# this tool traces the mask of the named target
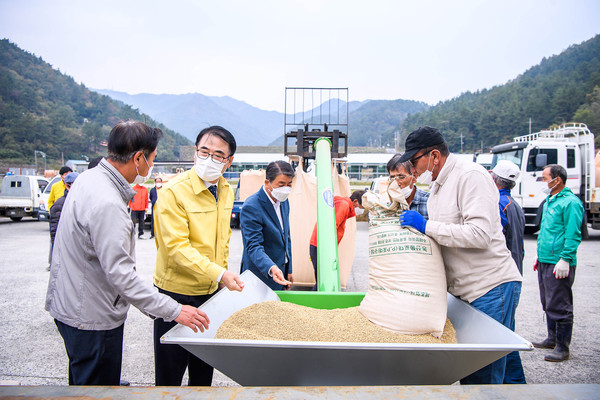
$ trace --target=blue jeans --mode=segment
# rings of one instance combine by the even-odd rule
[[[504,380],[503,384],[526,384],[526,381],[520,355],[518,351],[513,351],[506,356],[506,364]],[[520,299],[522,283],[512,282],[515,283],[514,308],[516,311]],[[512,324],[509,328],[513,331],[515,331],[515,319],[513,316]]]
[[[514,330],[515,322],[515,313],[520,295],[521,287],[521,282],[513,282],[504,283],[492,289],[484,295],[472,302],[471,305],[475,308],[491,317],[508,328]],[[504,381],[507,357],[505,356],[460,380],[461,384],[502,384]]]

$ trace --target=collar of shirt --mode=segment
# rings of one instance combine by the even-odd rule
[[[202,179],[201,179],[207,189],[209,188],[207,187],[213,186],[217,186],[218,189],[218,181],[217,183],[213,183],[206,181]]]
[[[262,188],[263,190],[267,196],[267,197],[276,209],[278,209],[280,205],[280,202],[277,200],[273,200],[270,196],[268,192],[267,192],[265,187],[264,184]]]
[[[98,165],[99,166],[104,169],[117,188],[125,203],[129,203],[131,199],[135,196],[136,192],[118,170],[114,167],[104,158],[103,158]]]
[[[436,192],[447,180],[450,173],[454,167],[456,163],[456,159],[453,154],[449,154],[444,165],[440,171],[435,181],[432,182],[430,189],[432,194]]]

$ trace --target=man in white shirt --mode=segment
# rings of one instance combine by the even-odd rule
[[[410,226],[431,237],[440,244],[446,269],[448,291],[508,327],[514,323],[515,312],[522,279],[505,243],[498,209],[499,193],[489,173],[481,166],[473,162],[460,160],[449,152],[447,145],[438,129],[425,126],[414,131],[406,138],[405,151],[400,162],[410,161],[414,168],[418,183],[429,184],[431,193],[427,205],[429,220],[425,220],[418,212],[410,210],[401,213],[400,220],[401,226]],[[506,356],[462,379],[461,384],[502,384],[505,372]]]

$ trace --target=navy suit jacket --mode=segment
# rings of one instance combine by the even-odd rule
[[[289,223],[289,201],[280,202],[280,209],[284,228],[283,231],[273,205],[262,187],[259,191],[247,198],[243,205],[240,215],[240,224],[244,249],[242,258],[241,271],[250,270],[273,290],[283,290],[283,286],[275,282],[268,274],[269,270],[273,265],[277,265],[282,271],[286,279],[292,272],[292,266],[291,243]],[[288,261],[287,267],[285,263],[286,253]]]

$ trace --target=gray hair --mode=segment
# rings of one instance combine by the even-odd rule
[[[267,167],[265,172],[266,178],[269,182],[273,182],[279,175],[283,175],[287,176],[291,179],[293,179],[295,174],[293,169],[291,165],[287,162],[280,160],[274,161],[269,163]]]
[[[493,172],[490,172],[491,175],[494,181],[500,190],[501,189],[509,189],[509,190],[514,188],[516,184],[516,182],[503,178],[497,175]]]
[[[400,158],[401,158],[403,154],[401,153],[397,153],[389,160],[386,166],[388,173],[391,173],[391,171],[396,170],[400,167],[404,167],[411,176],[412,174],[412,166],[410,162],[411,161],[400,162]]]

